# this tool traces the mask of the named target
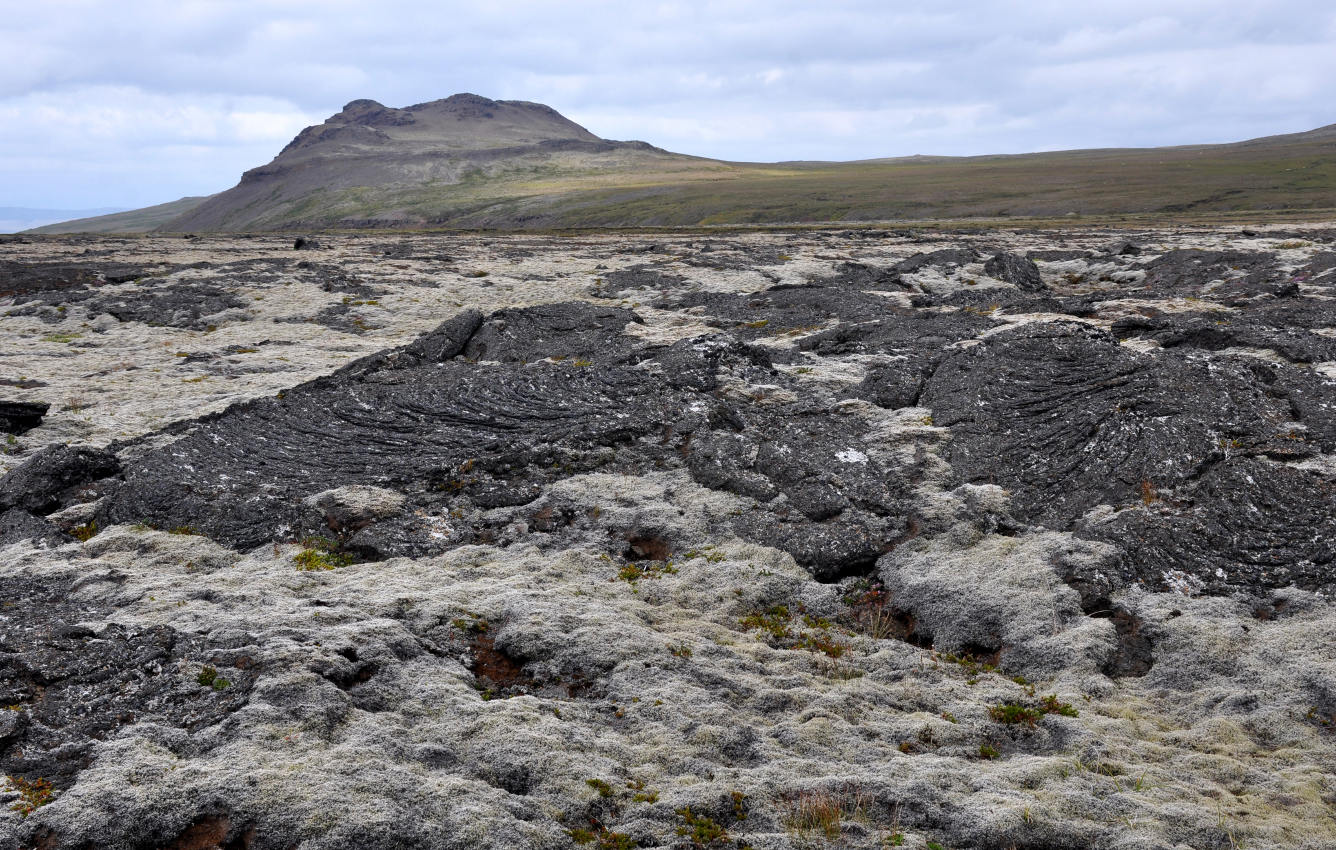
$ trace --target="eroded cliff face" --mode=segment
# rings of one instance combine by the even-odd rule
[[[0,244],[5,299],[0,381],[17,417],[0,481],[0,769],[11,778],[0,843],[18,847],[931,847],[1325,847],[1333,835],[1336,589],[1336,230],[1295,227],[1257,232],[1191,230],[938,233],[853,230],[701,237],[322,237],[298,251],[282,239],[9,240]]]

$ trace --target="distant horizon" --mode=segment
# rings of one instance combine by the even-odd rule
[[[81,209],[66,209],[23,206],[0,206],[0,235],[11,234],[52,224],[135,210],[181,200],[188,197],[206,197],[225,191],[235,185],[241,177],[240,171],[231,181],[213,191],[159,199],[135,206],[118,205]],[[861,160],[822,160],[810,158],[771,161],[751,159],[727,160],[731,162],[763,164],[790,162],[848,162],[921,157],[962,158],[984,156],[1023,156],[1028,154],[1059,153],[1066,151],[1111,149],[1142,149],[1236,143],[1273,136],[1308,132],[1336,125],[1331,122],[1299,130],[1271,133],[1245,138],[1220,141],[1185,142],[1175,145],[1156,145],[1144,146],[1111,144],[1085,148],[1058,148],[1041,150],[1006,152],[987,152],[971,154],[940,154],[928,152],[865,158]],[[354,98],[329,113],[326,118],[335,115],[349,103],[359,100],[371,100],[393,108],[405,108],[432,102],[466,92],[457,92],[443,97],[401,105],[385,103],[374,98]],[[654,140],[639,138],[613,139],[607,136],[600,137],[618,141],[644,141],[655,145]],[[249,165],[246,170],[262,165],[278,155],[281,145],[269,159]],[[540,103],[526,98],[488,98],[492,100],[507,100]],[[689,151],[671,151],[680,154],[716,159]],[[580,125],[599,136],[596,130],[576,121]],[[568,118],[558,107],[551,107]]]
[[[133,208],[121,207],[103,207],[87,209],[55,209],[6,206],[0,208],[0,234],[12,234],[35,228],[57,223],[128,211]]]

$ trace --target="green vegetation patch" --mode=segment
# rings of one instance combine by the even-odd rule
[[[302,540],[303,550],[292,558],[299,571],[325,571],[347,566],[354,562],[353,555],[340,551],[337,542],[321,537],[308,537]]]

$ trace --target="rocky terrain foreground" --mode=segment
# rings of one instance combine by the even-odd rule
[[[293,237],[5,238],[0,247],[0,605],[0,848],[885,848],[1333,848],[1336,832],[1336,226],[1282,228],[935,232],[879,230],[561,236],[356,235]]]

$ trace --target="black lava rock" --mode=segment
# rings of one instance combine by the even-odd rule
[[[1229,451],[1246,451],[1269,439],[1290,416],[1288,407],[1264,393],[1245,366],[1139,354],[1120,346],[1106,332],[1074,321],[1023,325],[997,332],[980,344],[948,357],[929,380],[920,403],[933,409],[936,424],[952,428],[948,457],[963,480],[998,484],[1010,489],[1021,517],[1061,529],[1098,504],[1123,505],[1139,501],[1144,487],[1174,487],[1198,475]]]
[[[1022,290],[1030,292],[1037,292],[1047,290],[1037,266],[1032,260],[1012,253],[1001,252],[989,259],[985,265],[985,274],[1015,285]]]
[[[74,492],[120,471],[120,461],[112,451],[87,447],[51,446],[39,452],[0,480],[0,511],[17,507],[34,514],[43,515],[51,512],[66,504],[83,500]]]
[[[50,407],[49,403],[35,402],[0,401],[0,431],[11,434],[20,435],[40,425]]]

